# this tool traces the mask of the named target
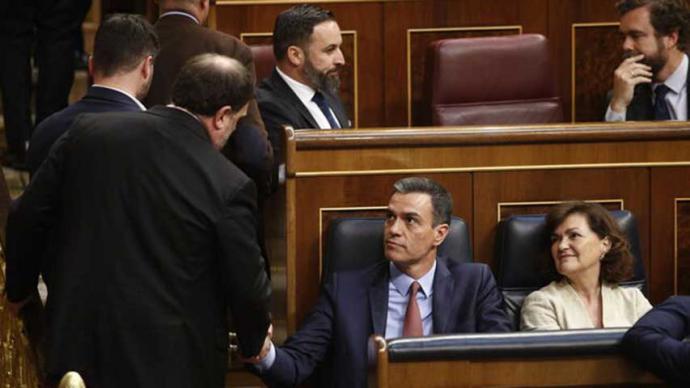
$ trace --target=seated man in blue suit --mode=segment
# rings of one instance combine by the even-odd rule
[[[635,359],[644,366],[668,382],[680,386],[688,386],[690,382],[690,343],[683,340],[690,335],[690,296],[674,296],[652,309],[637,322],[626,334],[623,340],[623,344],[626,354]]]
[[[100,26],[94,39],[94,52],[89,61],[89,70],[94,82],[82,99],[64,109],[53,114],[39,124],[33,133],[27,153],[27,167],[32,176],[46,159],[53,144],[62,134],[66,132],[79,114],[121,111],[141,111],[146,109],[140,101],[148,92],[153,74],[153,61],[159,49],[159,43],[155,30],[143,17],[135,15],[117,14],[108,18]]]
[[[323,288],[316,306],[306,318],[301,328],[280,347],[273,347],[268,341],[263,352],[264,357],[254,361],[261,376],[269,386],[295,386],[306,380],[319,365],[325,373],[320,385],[344,387],[366,387],[368,366],[367,345],[369,336],[375,333],[382,334],[387,338],[451,333],[506,332],[510,330],[510,324],[503,310],[503,300],[488,265],[476,263],[459,264],[443,257],[437,257],[437,248],[444,240],[448,232],[452,208],[452,200],[445,188],[430,179],[414,177],[397,180],[389,202],[384,230],[384,253],[387,260],[364,269],[336,272]]]

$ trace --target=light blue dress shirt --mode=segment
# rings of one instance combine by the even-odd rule
[[[403,332],[403,324],[409,299],[410,286],[415,279],[402,272],[391,262],[389,266],[390,279],[389,284],[389,290],[388,309],[385,336],[386,339],[401,337]],[[436,266],[435,260],[432,268],[417,281],[421,286],[416,296],[422,320],[423,332],[424,336],[432,335],[433,325],[432,309],[433,291],[433,283]]]

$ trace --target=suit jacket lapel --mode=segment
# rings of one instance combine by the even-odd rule
[[[389,279],[388,265],[382,265],[379,273],[375,276],[369,291],[369,303],[371,312],[373,332],[375,334],[385,335],[387,319]]]
[[[311,128],[319,128],[318,124],[311,114],[296,94],[292,90],[277,72],[274,68],[271,78],[271,82],[278,93],[282,95],[282,97],[288,100],[291,106],[294,106],[300,114],[309,124]],[[294,129],[300,129],[299,127]]]
[[[443,259],[439,258],[437,260],[436,272],[434,276],[432,308],[433,326],[433,334],[441,334],[448,332],[448,321],[453,309],[452,297],[455,286],[455,282]]]

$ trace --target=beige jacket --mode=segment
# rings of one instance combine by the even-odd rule
[[[525,331],[538,330],[561,330],[594,328],[585,306],[577,293],[565,278],[564,279],[558,282],[554,281],[547,286],[528,295],[522,306],[520,329]],[[603,284],[601,289],[602,297],[602,318],[604,328],[623,327],[630,327],[643,315],[653,307],[637,288],[627,288]]]

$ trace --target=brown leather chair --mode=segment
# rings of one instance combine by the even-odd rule
[[[260,84],[262,80],[270,76],[276,64],[276,62],[273,51],[273,46],[270,44],[266,44],[262,45],[250,45],[250,46],[254,60],[256,75],[256,85]]]
[[[427,118],[432,125],[482,125],[505,124],[548,123],[563,121],[561,101],[556,92],[556,84],[552,71],[546,37],[535,34],[439,40],[431,43],[427,50],[425,93],[430,106]]]

